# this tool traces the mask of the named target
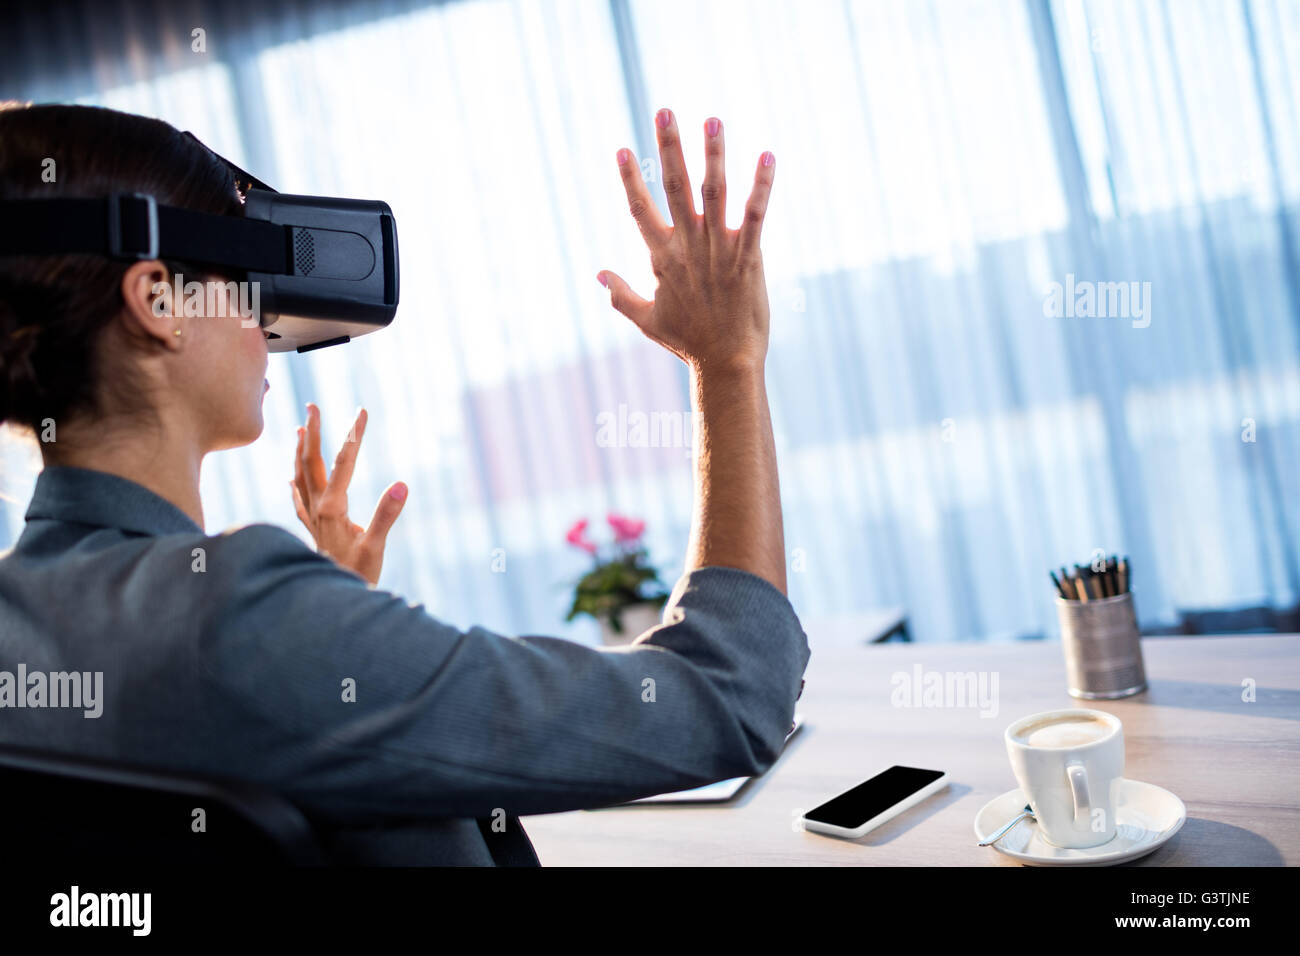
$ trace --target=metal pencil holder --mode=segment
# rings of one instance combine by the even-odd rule
[[[1081,602],[1056,598],[1067,675],[1068,691],[1072,697],[1087,699],[1112,699],[1125,697],[1142,692],[1147,686],[1132,592]]]

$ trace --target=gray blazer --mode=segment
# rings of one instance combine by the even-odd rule
[[[0,560],[0,741],[144,765],[251,780],[281,793],[306,812],[337,862],[376,864],[486,864],[535,860],[517,817],[594,807],[763,771],[779,756],[810,653],[799,621],[787,598],[767,581],[741,570],[712,566],[682,576],[665,610],[665,622],[625,649],[596,649],[558,638],[502,636],[476,627],[461,632],[386,590],[375,589],[278,526],[256,524],[209,536],[170,503],[128,479],[81,468],[47,467],[38,479],[21,538]],[[493,846],[492,820],[508,820],[514,851]]]

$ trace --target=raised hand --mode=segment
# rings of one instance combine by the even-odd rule
[[[697,369],[762,369],[768,344],[769,308],[759,241],[774,175],[774,156],[768,151],[760,156],[740,229],[728,229],[725,219],[726,191],[722,121],[712,117],[704,125],[706,170],[701,192],[703,213],[697,213],[675,118],[666,108],[655,116],[663,185],[673,222],[668,226],[652,201],[634,154],[625,148],[616,155],[631,211],[649,249],[652,268],[658,282],[653,301],[638,296],[619,275],[604,269],[597,278],[611,290],[611,303],[650,337]]]
[[[697,214],[674,117],[663,109],[655,117],[664,185],[673,224],[667,225],[652,202],[634,156],[625,148],[617,156],[631,211],[646,242],[658,284],[652,302],[640,297],[616,274],[603,270],[597,277],[611,290],[611,303],[648,335],[688,363],[695,427],[695,497],[684,571],[714,566],[743,570],[763,578],[784,593],[786,585],[783,527],[775,447],[763,372],[769,336],[769,309],[759,242],[774,174],[774,157],[767,151],[760,157],[740,230],[728,229],[725,220],[726,191],[722,124],[715,118],[705,122],[706,172],[701,193],[703,212]]]
[[[364,528],[349,519],[347,493],[368,418],[366,411],[362,409],[336,457],[332,472],[327,476],[321,453],[320,412],[316,405],[308,404],[308,425],[299,427],[294,479],[290,482],[297,515],[312,535],[319,551],[372,584],[377,584],[382,567],[387,534],[402,511],[409,490],[403,482],[394,482],[382,495],[368,527]]]

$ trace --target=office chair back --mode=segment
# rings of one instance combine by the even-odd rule
[[[235,865],[322,865],[327,861],[308,822],[297,808],[274,793],[244,783],[121,765],[107,761],[0,745],[0,806],[5,824],[5,856],[10,859],[30,859],[52,864]],[[194,832],[195,809],[204,810],[206,832]]]

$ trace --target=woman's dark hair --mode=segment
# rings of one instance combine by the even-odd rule
[[[242,200],[229,169],[206,148],[163,121],[97,107],[0,103],[0,199],[97,197],[120,191],[152,194],[159,203],[219,214],[242,215]],[[130,263],[95,255],[0,256],[0,421],[24,425],[38,432],[47,418],[60,424],[77,413],[101,414],[102,386],[130,408],[131,382],[106,380],[98,359],[100,335],[122,308],[121,281]],[[176,272],[181,264],[167,263]]]

